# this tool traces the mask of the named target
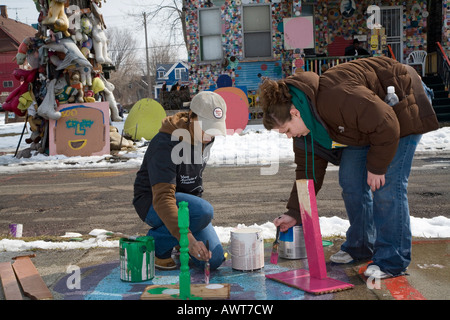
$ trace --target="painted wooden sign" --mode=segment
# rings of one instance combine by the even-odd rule
[[[289,50],[296,49],[314,48],[314,27],[312,17],[306,16],[307,17],[286,18],[283,20],[284,24],[284,30],[285,48]]]
[[[56,120],[50,120],[49,125],[49,154],[54,155],[79,156],[88,156],[110,154],[109,121],[109,107],[108,102],[98,102],[96,103],[70,104],[61,105],[57,109],[62,115],[60,119]]]
[[[220,95],[224,99],[227,106],[226,122],[227,134],[233,135],[235,133],[239,133],[243,131],[248,124],[249,106],[248,99],[246,95],[243,91],[238,88],[234,87],[226,87],[215,90],[214,92]]]

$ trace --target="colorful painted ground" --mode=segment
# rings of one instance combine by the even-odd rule
[[[137,283],[125,282],[120,279],[120,261],[115,261],[81,269],[80,289],[68,289],[67,282],[69,275],[61,279],[54,287],[54,291],[61,295],[60,299],[69,300],[139,300],[146,287],[152,284],[163,285],[178,284],[180,270],[166,271],[156,270],[155,277],[151,280]],[[333,294],[315,295],[306,294],[302,291],[266,278],[265,275],[287,271],[290,269],[277,265],[271,264],[269,260],[270,254],[270,244],[265,244],[266,257],[267,257],[263,268],[256,271],[239,271],[232,268],[231,260],[225,261],[221,267],[211,273],[210,283],[231,283],[230,300],[297,300],[320,299],[327,300],[332,299]],[[204,283],[204,274],[199,270],[191,269],[191,283]],[[329,276],[342,281],[348,281],[346,274],[342,271],[337,270],[329,272]]]

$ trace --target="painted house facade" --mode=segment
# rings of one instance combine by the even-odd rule
[[[165,64],[157,64],[155,79],[154,92],[155,99],[158,100],[162,89],[170,91],[174,85],[183,86],[188,85],[189,79],[189,67],[186,63],[182,62],[175,62],[177,63]]]
[[[345,48],[356,38],[360,40],[362,46],[372,54],[386,54],[404,62],[410,52],[417,50],[436,51],[436,44],[439,40],[448,56],[450,47],[450,0],[432,1],[417,0],[399,1],[365,0],[361,1],[345,0],[314,1],[284,0],[190,0],[185,2],[188,47],[189,77],[192,93],[217,88],[219,79],[227,77],[232,86],[243,88],[251,100],[264,77],[279,79],[290,75],[297,67],[308,68],[308,59],[323,56],[327,58],[344,55]],[[375,43],[374,35],[381,32],[383,43]]]

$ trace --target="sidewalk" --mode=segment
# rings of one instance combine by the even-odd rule
[[[382,280],[378,283],[369,283],[362,273],[367,263],[355,263],[347,265],[338,265],[330,262],[329,256],[338,251],[343,240],[335,239],[332,246],[324,247],[325,259],[327,263],[327,273],[329,277],[352,284],[354,288],[340,292],[317,295],[306,293],[302,291],[265,278],[266,274],[276,273],[291,270],[308,268],[306,259],[296,260],[279,259],[277,266],[270,263],[271,242],[265,244],[264,267],[258,271],[246,272],[233,270],[229,259],[217,270],[211,273],[211,283],[231,283],[230,300],[234,301],[245,300],[261,301],[266,300],[450,300],[450,279],[449,275],[450,239],[414,239],[413,245],[412,261],[406,276]],[[30,254],[37,255],[31,259],[56,300],[139,300],[146,287],[151,284],[178,284],[179,270],[167,271],[156,270],[155,279],[140,283],[128,283],[120,280],[119,248],[97,248],[87,250],[41,250],[30,252],[0,252],[0,262],[12,261],[12,257]],[[191,269],[191,283],[203,283],[203,272]],[[0,299],[4,300],[3,290],[0,290]],[[80,282],[76,281],[78,273]]]

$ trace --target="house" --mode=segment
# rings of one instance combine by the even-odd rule
[[[440,42],[448,55],[450,47],[450,0],[427,1],[423,0],[391,1],[379,0],[303,0],[193,0],[184,2],[186,21],[188,45],[189,79],[192,93],[207,90],[213,90],[222,76],[230,77],[232,86],[246,88],[247,94],[251,101],[257,101],[257,88],[264,78],[280,79],[290,75],[297,67],[321,73],[323,63],[329,66],[354,59],[358,57],[343,57],[345,49],[355,38],[373,55],[386,55],[394,57],[399,61],[404,62],[410,52],[421,49],[431,52],[436,51],[436,42]]]
[[[155,100],[160,100],[160,94],[161,90],[168,91],[175,90],[174,84],[179,87],[188,85],[189,78],[188,75],[189,67],[186,63],[182,62],[174,62],[176,63],[164,64],[157,64],[154,91]]]
[[[37,30],[30,26],[12,19],[8,18],[7,7],[6,5],[1,5],[0,8],[1,12],[0,17],[0,103],[3,103],[12,91],[20,85],[20,82],[13,75],[13,70],[20,67],[18,65],[14,59],[18,51],[19,46],[26,37],[34,36],[36,34]]]

